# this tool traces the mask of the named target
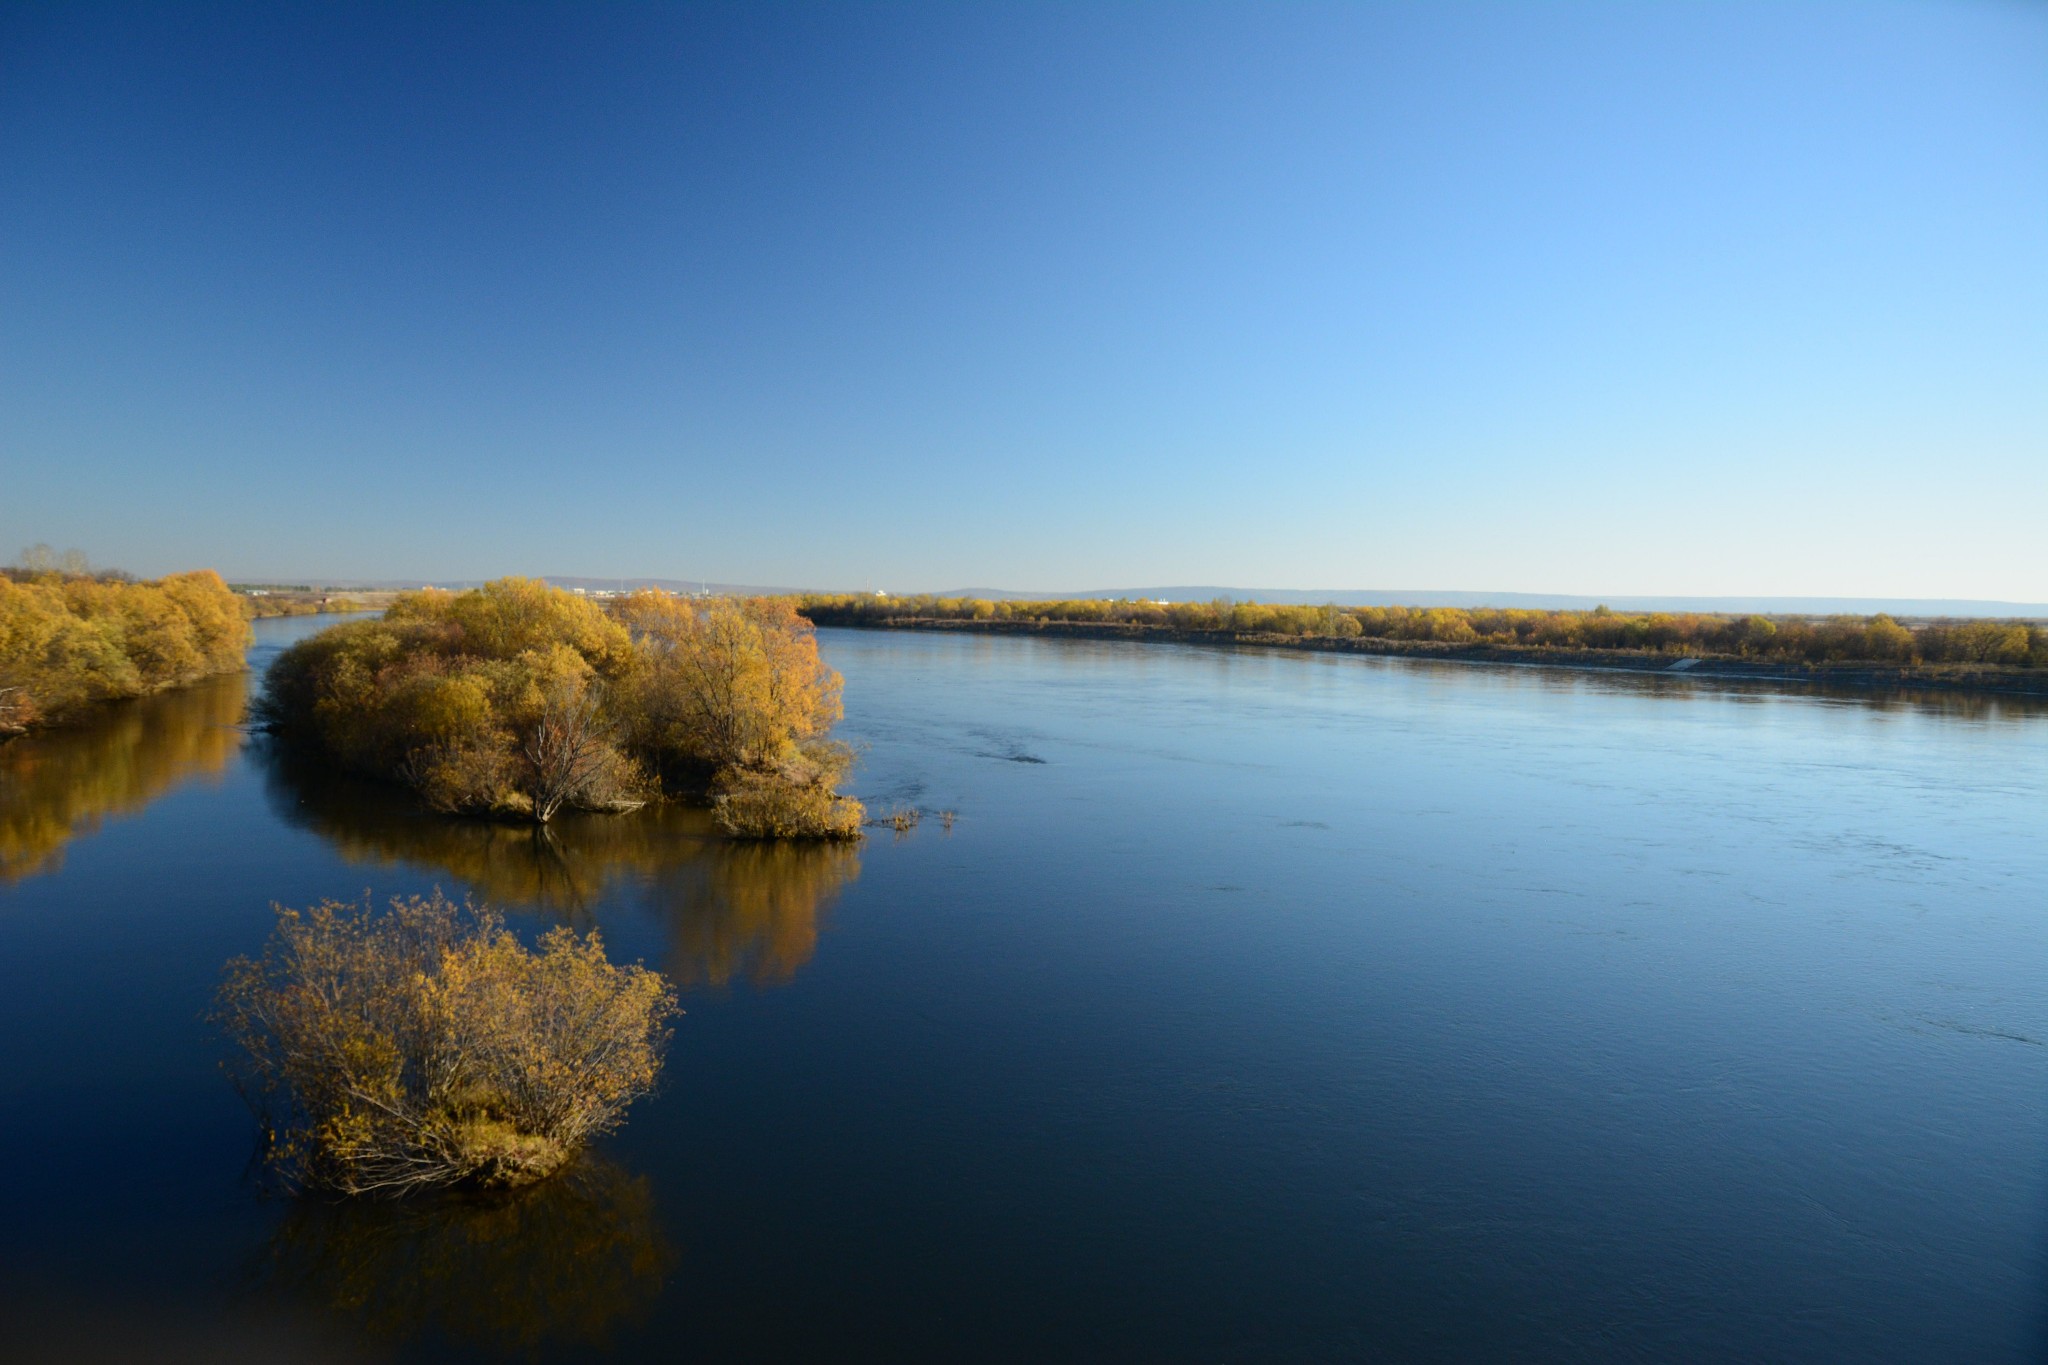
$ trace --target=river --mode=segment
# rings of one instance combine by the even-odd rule
[[[876,829],[859,849],[729,845],[689,809],[564,820],[549,834],[420,815],[399,792],[310,770],[236,727],[253,676],[220,678],[0,752],[0,1320],[28,1359],[615,1360],[2039,1360],[2048,1341],[2048,706],[2014,699],[1849,697],[1710,681],[1122,643],[825,630],[869,807],[926,812],[907,835]],[[684,1003],[661,1089],[567,1178],[511,1199],[342,1205],[270,1194],[251,1169],[255,1135],[202,1016],[225,959],[261,948],[272,906],[438,887],[501,905],[523,933],[566,920],[677,979]],[[259,622],[255,667],[323,620]]]

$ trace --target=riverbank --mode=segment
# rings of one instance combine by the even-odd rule
[[[352,613],[386,610],[399,594],[391,591],[324,592],[280,590],[237,591],[245,612],[252,619],[267,619],[279,617]]]
[[[1284,635],[1275,633],[1182,629],[1124,622],[1077,622],[899,617],[880,621],[848,618],[822,611],[812,616],[817,625],[872,630],[916,630],[1213,646],[1252,647],[1424,659],[1477,664],[1532,666],[1603,672],[1651,673],[1725,680],[1758,681],[1880,690],[1909,689],[2048,697],[2048,671],[1988,665],[1893,665],[1851,662],[1814,664],[1709,655],[1675,655],[1651,650],[1603,650],[1391,640],[1382,638]]]
[[[115,571],[96,573],[0,569],[0,740],[77,718],[99,703],[150,695],[213,675],[241,670],[251,628],[238,600],[216,573],[206,569],[142,582]]]

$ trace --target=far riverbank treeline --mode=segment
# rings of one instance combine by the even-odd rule
[[[0,739],[67,720],[95,703],[141,696],[241,669],[252,632],[241,602],[216,573],[206,570],[139,582],[117,572],[66,571],[38,566],[0,569]]]
[[[2048,670],[2048,627],[2023,622],[1985,620],[1902,623],[1886,615],[1816,619],[1681,613],[1380,606],[1350,607],[1248,603],[1084,600],[1023,601],[840,594],[800,596],[797,609],[818,625],[881,626],[936,622],[1089,626],[1129,633],[1224,635],[1250,639],[1387,641],[1391,644],[1489,647],[1530,653],[1644,653],[1674,657],[1721,657],[1806,665],[1837,664],[1888,667],[1964,666]]]
[[[819,659],[813,626],[783,599],[681,598],[650,591],[600,603],[532,580],[508,578],[460,594],[433,590],[400,595],[380,619],[345,622],[295,644],[271,664],[256,714],[269,728],[347,769],[409,785],[435,810],[549,821],[560,810],[625,812],[662,795],[707,795],[730,833],[756,837],[856,837],[865,812],[834,789],[851,764],[851,751],[825,737],[841,714],[841,679]]]
[[[310,591],[305,592],[251,591],[237,587],[236,592],[246,614],[254,619],[352,613],[375,609],[384,604],[365,595],[330,594]]]

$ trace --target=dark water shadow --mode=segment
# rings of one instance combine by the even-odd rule
[[[2037,693],[1891,684],[1852,685],[1815,678],[1761,676],[1655,668],[1630,668],[1307,652],[1239,645],[1228,652],[1255,652],[1267,657],[1296,655],[1339,663],[1367,660],[1375,666],[1448,681],[1480,680],[1508,691],[1640,697],[1679,702],[1805,700],[1959,721],[1990,724],[2036,722],[2048,715],[2048,697]]]
[[[847,844],[736,841],[723,837],[704,809],[666,802],[623,815],[568,815],[544,827],[438,816],[396,787],[336,774],[319,762],[264,737],[250,746],[273,810],[285,823],[317,833],[351,863],[381,866],[410,865],[449,875],[479,899],[503,908],[533,910],[575,923],[586,922],[604,905],[635,905],[665,925],[671,945],[665,967],[681,986],[723,987],[742,979],[758,987],[787,984],[816,952],[822,917],[861,870],[858,848]]]
[[[59,870],[67,845],[98,830],[106,819],[136,813],[189,780],[223,777],[244,741],[236,727],[243,717],[248,681],[244,674],[208,678],[190,687],[139,700],[109,704],[76,725],[20,738],[0,746],[0,885]]]
[[[249,1266],[249,1294],[264,1306],[311,1314],[377,1342],[444,1345],[504,1357],[602,1348],[619,1327],[638,1318],[658,1297],[677,1256],[660,1226],[649,1181],[587,1156],[568,1171],[533,1188],[502,1195],[456,1194],[400,1200],[294,1198],[271,1236]]]

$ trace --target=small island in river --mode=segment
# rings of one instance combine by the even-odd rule
[[[740,837],[857,838],[865,815],[861,804],[834,789],[851,765],[851,750],[825,737],[841,714],[840,679],[818,656],[814,629],[785,599],[681,598],[652,590],[601,604],[535,580],[506,578],[463,593],[428,591],[401,595],[379,619],[344,622],[291,646],[272,663],[253,713],[265,727],[350,771],[404,783],[433,810],[547,822],[560,810],[624,812],[661,797],[708,796],[727,832]]]

